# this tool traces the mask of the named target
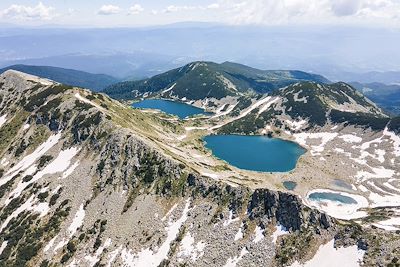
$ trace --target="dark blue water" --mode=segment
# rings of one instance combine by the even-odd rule
[[[132,106],[136,108],[153,109],[157,109],[169,114],[175,115],[182,119],[195,115],[200,114],[208,114],[203,109],[199,108],[183,103],[160,99],[146,99],[139,102],[133,104]]]
[[[294,190],[297,185],[297,183],[292,181],[285,181],[284,180],[283,185],[287,190]]]
[[[303,148],[295,143],[279,139],[262,136],[250,136],[228,135],[213,135],[204,137],[205,146],[211,150],[216,157],[226,161],[230,164],[239,168],[249,170],[264,172],[286,172],[294,169],[300,156],[306,152]]]
[[[350,197],[341,195],[337,193],[327,192],[317,192],[309,194],[309,198],[310,200],[314,200],[318,201],[325,200],[329,200],[337,202],[340,202],[344,204],[357,204],[357,201]]]

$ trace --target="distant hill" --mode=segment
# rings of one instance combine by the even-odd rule
[[[86,72],[69,69],[47,66],[16,65],[12,65],[2,69],[0,69],[0,73],[4,72],[11,69],[53,80],[60,83],[85,88],[91,89],[95,91],[99,91],[110,85],[115,83],[119,81],[118,79],[108,75],[100,74],[94,74]]]
[[[384,109],[388,113],[396,115],[400,115],[400,85],[394,84],[389,85],[377,82],[373,83],[367,83],[351,82],[350,84]]]
[[[118,83],[105,89],[104,92],[115,98],[126,99],[132,99],[145,94],[159,93],[166,97],[175,97],[196,100],[208,98],[215,98],[219,99],[230,95],[234,96],[249,92],[260,93],[266,93],[288,85],[303,81],[311,81],[325,83],[330,81],[322,76],[299,71],[287,70],[260,70],[243,65],[230,62],[219,64],[211,62],[194,62],[181,67],[155,76],[151,78],[138,81],[130,81]]]

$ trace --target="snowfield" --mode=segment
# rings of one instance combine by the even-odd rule
[[[363,211],[359,211],[360,208],[364,208],[369,206],[368,200],[364,197],[359,195],[336,191],[324,189],[317,189],[308,192],[306,197],[304,201],[306,205],[316,208],[323,211],[329,215],[336,218],[346,220],[361,218],[367,216],[367,213]],[[325,193],[323,192],[336,194],[352,198],[354,200],[358,203],[354,204],[348,204],[337,201],[325,199],[317,199],[319,200],[310,199],[309,196],[313,193]]]
[[[303,265],[296,261],[291,267],[335,267],[339,266],[352,267],[359,267],[365,253],[366,252],[362,250],[358,250],[357,246],[344,247],[340,248],[334,248],[334,241],[333,239],[324,245],[321,245],[315,255],[311,260],[306,262]]]

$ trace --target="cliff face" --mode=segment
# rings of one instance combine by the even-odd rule
[[[271,266],[288,264],[296,259],[310,257],[320,244],[336,235],[346,246],[356,244],[361,238],[342,233],[344,227],[326,215],[304,206],[298,197],[286,193],[260,189],[254,191],[242,186],[234,187],[202,176],[182,162],[159,149],[147,133],[155,130],[168,132],[170,127],[136,111],[127,109],[109,98],[80,89],[67,87],[45,80],[15,72],[7,72],[0,77],[0,115],[5,121],[0,128],[1,147],[0,145],[0,266],[182,266],[222,266],[229,263],[242,266]],[[354,232],[354,228],[346,228],[348,233]]]

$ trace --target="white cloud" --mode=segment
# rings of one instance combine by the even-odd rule
[[[354,0],[350,1],[346,0],[337,0],[332,2],[332,10],[335,15],[340,16],[348,16],[356,14],[359,10],[361,6],[361,0]]]
[[[346,22],[369,23],[376,20],[385,21],[391,23],[400,23],[400,0],[219,0],[219,7],[225,11],[225,18],[228,18],[229,22],[237,24],[274,24],[307,23],[313,24],[339,22]]]
[[[171,5],[169,6],[165,9],[164,8],[163,13],[170,13],[182,11],[187,10],[193,10],[201,8],[197,6],[181,6]]]
[[[133,6],[129,8],[129,13],[127,14],[133,15],[138,14],[144,11],[144,9],[141,5],[137,4],[133,5]]]
[[[1,12],[0,13],[1,17],[12,19],[25,20],[49,20],[53,19],[57,15],[52,12],[54,12],[54,8],[49,6],[45,6],[42,2],[39,2],[38,5],[31,7],[32,6],[27,6],[14,4],[7,8]]]
[[[118,14],[120,12],[120,8],[118,6],[110,5],[103,5],[97,12],[97,14],[102,15],[109,15]]]
[[[207,9],[216,9],[220,8],[220,5],[218,3],[214,3],[209,5],[208,4]]]

